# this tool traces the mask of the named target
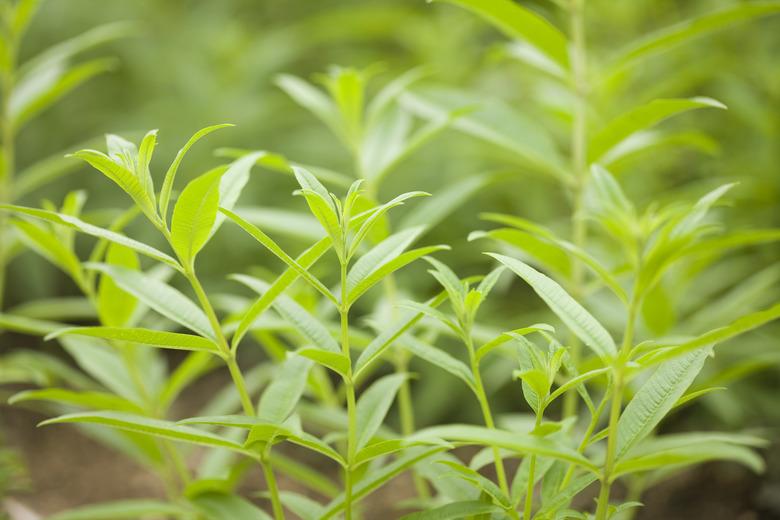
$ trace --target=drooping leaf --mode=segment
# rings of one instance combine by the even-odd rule
[[[403,347],[416,356],[448,372],[466,383],[472,391],[477,387],[471,371],[464,363],[442,350],[432,346],[418,339],[411,335],[405,335],[402,340]]]
[[[591,139],[588,152],[591,161],[598,161],[613,148],[635,133],[649,128],[672,116],[695,109],[704,108],[717,108],[726,109],[725,105],[711,98],[697,97],[688,99],[658,99],[634,108],[612,120]]]
[[[219,355],[221,354],[218,346],[213,341],[200,336],[140,328],[106,327],[73,327],[59,330],[48,335],[45,339],[52,339],[64,335],[75,335],[95,337],[112,341],[129,342],[154,347],[195,351],[204,351]]]
[[[138,301],[134,296],[118,287],[110,276],[104,275],[100,277],[97,298],[97,310],[102,324],[107,326],[120,327],[128,324],[136,309]],[[137,256],[132,249],[111,242],[106,252],[105,263],[109,265],[114,265],[138,271],[140,264]]]
[[[205,313],[187,297],[178,290],[163,282],[138,271],[119,266],[95,263],[87,266],[111,277],[119,287],[137,298],[152,309],[166,317],[184,326],[206,338],[216,341],[215,334]]]
[[[273,380],[265,390],[259,402],[258,409],[258,419],[280,423],[286,420],[294,410],[305,389],[311,364],[307,359],[294,355],[288,355],[287,359],[278,368]]]
[[[608,359],[617,355],[617,349],[613,339],[603,326],[585,309],[569,295],[556,282],[517,259],[498,254],[488,253],[488,255],[498,260],[526,281],[545,302],[550,308],[580,339],[603,359]]]

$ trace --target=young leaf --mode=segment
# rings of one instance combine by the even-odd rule
[[[604,360],[617,356],[617,349],[613,339],[603,326],[585,309],[569,295],[554,281],[521,261],[502,255],[490,253],[487,254],[505,265],[528,283],[558,317],[588,346]]]
[[[167,222],[167,216],[169,203],[174,182],[178,169],[184,157],[191,147],[199,140],[209,134],[219,129],[234,126],[231,124],[219,124],[203,128],[195,133],[179,151],[166,173],[159,197],[159,209],[163,222]]]
[[[189,183],[182,192],[174,209],[171,226],[171,244],[183,264],[192,270],[196,255],[204,247],[211,235],[212,228],[216,221],[219,204],[219,192],[220,180],[225,172],[223,168],[217,168],[198,177]]]
[[[383,262],[394,259],[404,252],[411,244],[415,242],[422,232],[422,227],[416,227],[398,232],[388,237],[364,254],[356,261],[348,272],[347,283],[348,290],[353,287],[361,280],[367,277]]]

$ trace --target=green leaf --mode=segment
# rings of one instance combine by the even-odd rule
[[[191,504],[196,507],[200,513],[210,520],[231,520],[244,519],[271,520],[271,516],[261,509],[240,496],[213,491],[201,493],[196,496],[189,499]]]
[[[188,298],[176,289],[139,271],[113,265],[96,263],[87,265],[91,268],[111,277],[120,288],[137,298],[152,309],[164,316],[186,327],[204,337],[216,341],[215,334],[204,312]]]
[[[40,390],[28,390],[17,393],[8,399],[9,405],[27,401],[46,401],[60,403],[94,409],[109,409],[139,413],[142,413],[142,409],[127,399],[106,392],[90,391],[76,391],[58,388],[49,388]]]
[[[599,472],[598,466],[587,459],[577,451],[552,440],[528,434],[521,433],[470,425],[451,424],[453,425],[435,426],[421,430],[409,437],[409,441],[436,438],[463,444],[475,444],[503,448],[521,454],[532,454],[545,457],[549,457],[578,465],[593,472]]]
[[[275,296],[273,303],[274,308],[298,331],[317,348],[340,354],[341,350],[338,343],[325,326],[295,301],[284,295],[279,294]],[[262,295],[271,290],[272,286],[261,280],[245,275],[238,274],[230,277]]]
[[[282,491],[280,494],[280,498],[284,506],[303,520],[317,520],[322,518],[322,512],[323,508],[320,503],[306,496],[297,493]]]
[[[19,332],[25,334],[43,336],[68,325],[62,323],[19,316],[7,313],[0,313],[0,326],[4,330]]]
[[[348,377],[351,360],[341,352],[337,353],[312,347],[306,347],[296,351],[296,354],[314,361],[319,364],[332,370],[343,377]]]
[[[471,501],[466,501],[454,502],[441,506],[403,516],[402,520],[457,520],[478,515],[489,515],[495,513],[500,513],[504,510],[495,504],[476,500]]]
[[[272,381],[263,393],[258,405],[258,419],[280,423],[286,420],[294,410],[305,389],[311,364],[308,360],[294,355],[288,355],[287,359],[276,369],[276,373]]]
[[[206,446],[226,448],[241,452],[245,452],[241,445],[214,434],[171,422],[128,413],[108,411],[69,414],[44,421],[38,425],[41,426],[54,424],[77,423],[99,424],[123,430],[151,435],[155,437],[192,443]]]
[[[415,191],[402,194],[383,204],[371,210],[370,215],[363,223],[355,234],[351,241],[348,253],[347,258],[351,258],[356,252],[359,246],[371,230],[390,209],[398,206],[403,205],[404,201],[411,198],[425,196],[431,196],[427,192]]]
[[[374,436],[382,424],[391,406],[400,387],[407,378],[407,374],[399,373],[382,377],[375,382],[366,390],[362,394],[357,404],[356,450],[362,449]]]
[[[475,357],[478,362],[487,355],[507,342],[519,336],[523,336],[529,334],[542,331],[554,333],[555,329],[550,324],[541,323],[517,329],[503,333],[491,340],[480,346],[475,353]]]
[[[403,347],[416,356],[448,372],[466,383],[472,391],[475,391],[476,385],[471,370],[464,363],[442,350],[432,346],[418,339],[411,335],[406,335],[402,340]]]
[[[354,378],[359,378],[362,373],[392,345],[392,343],[417,323],[425,315],[422,312],[414,311],[406,313],[396,322],[390,326],[386,327],[382,327],[379,333],[366,347],[360,355],[354,368]],[[443,293],[426,302],[427,306],[434,308],[442,303],[446,300],[446,294]]]
[[[21,234],[23,241],[32,249],[38,252],[42,256],[61,269],[80,285],[83,286],[84,282],[80,261],[74,252],[70,249],[52,232],[36,224],[22,220],[15,220],[14,225]]]
[[[420,461],[432,456],[442,451],[445,448],[439,447],[424,447],[426,448],[412,449],[400,457],[376,470],[368,473],[366,477],[357,482],[353,487],[353,491],[352,496],[353,504],[413,466]],[[344,508],[345,498],[343,492],[328,504],[323,512],[322,518],[330,518]]]
[[[686,43],[695,38],[739,22],[780,12],[780,2],[774,1],[760,1],[736,4],[717,11],[711,12],[650,33],[633,42],[618,52],[618,56],[614,61],[616,67],[620,68],[633,65],[643,59],[668,50],[678,45]]]
[[[263,292],[261,297],[244,313],[232,339],[232,349],[235,350],[240,342],[258,317],[273,304],[274,300],[288,287],[298,279],[299,273],[295,269],[289,268]],[[326,237],[309,248],[296,258],[296,262],[304,269],[308,269],[330,248],[331,242],[330,237]]]
[[[281,425],[259,423],[252,426],[248,437],[244,447],[251,450],[256,443],[265,444],[272,442],[278,442],[283,440],[306,448],[319,453],[324,456],[338,463],[343,467],[346,463],[341,455],[327,444],[316,437],[300,431],[296,431]]]
[[[23,75],[14,87],[8,102],[10,120],[12,125],[18,129],[31,119],[73,90],[90,79],[114,68],[116,61],[112,59],[96,59],[68,68],[63,64],[48,68],[39,68],[29,69],[28,73]]]
[[[620,417],[618,424],[616,456],[618,461],[635,445],[651,433],[654,429],[674,406],[677,401],[686,391],[701,370],[709,353],[707,349],[701,349],[662,364],[643,385],[628,404]]]
[[[780,302],[767,309],[743,316],[725,326],[710,331],[695,338],[675,346],[659,349],[641,357],[636,361],[645,366],[652,363],[657,363],[685,355],[703,348],[723,342],[775,320],[780,318]]]
[[[110,276],[103,275],[100,279],[96,304],[101,323],[107,326],[118,327],[127,325],[132,318],[137,307],[138,301],[134,296],[118,287]],[[137,271],[140,267],[138,257],[132,249],[112,242],[106,251],[105,263]]]
[[[533,171],[549,175],[568,182],[568,167],[551,136],[545,132],[539,124],[501,100],[488,98],[484,96],[455,89],[438,87],[415,88],[402,97],[402,103],[409,110],[421,117],[440,120],[456,110],[462,110],[467,107],[476,108],[466,114],[462,114],[453,121],[452,126],[460,131],[494,145],[509,152],[527,166],[532,167]]]
[[[152,499],[132,499],[101,503],[79,507],[62,513],[58,513],[48,517],[48,520],[103,520],[136,519],[152,515],[158,515],[173,516],[177,518],[186,518],[192,513],[188,510],[177,505]]]
[[[309,172],[305,169],[300,167],[293,167],[294,174],[301,188],[299,193],[303,195],[311,211],[331,238],[336,249],[340,255],[344,253],[340,248],[343,242],[342,229],[338,213],[329,193],[323,185]]]
[[[368,290],[389,275],[418,259],[434,252],[449,249],[449,246],[439,245],[441,246],[434,246],[424,247],[408,251],[391,260],[384,263],[377,268],[368,276],[360,281],[348,292],[347,301],[347,305],[350,306]]]
[[[399,229],[415,228],[421,225],[426,232],[440,223],[449,215],[460,207],[477,192],[497,180],[497,175],[484,174],[486,175],[471,175],[442,187],[439,191],[433,192],[432,197],[418,202],[413,209],[408,210],[400,220]]]
[[[217,168],[198,177],[189,183],[182,192],[174,208],[171,226],[171,244],[179,257],[183,265],[193,267],[196,255],[204,247],[211,235],[212,228],[215,224],[219,206],[219,193],[220,179],[225,173],[224,168]]]
[[[613,339],[600,323],[559,285],[554,281],[521,261],[502,255],[489,253],[487,254],[505,265],[528,283],[558,317],[588,346],[604,360],[617,356],[617,349]]]
[[[245,220],[238,215],[225,208],[220,208],[220,211],[233,221],[289,267],[296,271],[299,276],[300,276],[331,301],[338,306],[338,300],[325,285],[305,268],[300,265],[291,257],[267,235],[262,231]]]
[[[157,142],[157,138],[158,130],[155,129],[148,132],[142,140],[139,149],[136,166],[136,174],[145,188],[150,198],[155,199],[155,191],[152,176],[149,167]]]
[[[179,167],[189,149],[200,139],[213,132],[220,129],[233,126],[232,124],[219,124],[206,127],[195,133],[179,151],[166,173],[160,194],[159,203],[159,210],[164,222],[167,221],[168,208],[175,178]]]
[[[128,168],[129,164],[124,164],[101,152],[94,150],[80,150],[71,155],[75,157],[83,160],[102,173],[107,177],[114,182],[134,200],[148,218],[154,222],[158,220],[157,214],[154,202],[142,182],[136,175],[134,171]]]
[[[649,128],[672,116],[695,109],[704,108],[717,108],[726,109],[725,105],[713,99],[704,97],[695,97],[687,99],[658,99],[634,108],[612,120],[591,139],[588,152],[591,161],[596,162],[616,146],[635,133]]]
[[[645,441],[630,451],[616,464],[614,478],[623,474],[647,471],[665,467],[695,464],[711,460],[730,460],[743,464],[759,474],[765,467],[764,461],[749,447],[765,447],[768,443],[762,439],[744,435],[715,433],[689,433],[667,435]]]
[[[221,355],[218,345],[213,341],[200,336],[140,328],[104,327],[72,327],[59,330],[48,335],[45,339],[53,339],[65,335],[75,335],[95,337],[112,341],[129,342],[148,346],[180,350],[199,351],[206,351],[217,355]]]
[[[57,224],[67,226],[88,235],[125,246],[139,253],[166,264],[181,272],[181,266],[174,258],[152,247],[115,232],[92,225],[72,216],[45,210],[11,205],[0,205],[0,210],[7,210],[16,213],[27,215]]]
[[[364,279],[381,266],[382,263],[396,258],[404,252],[411,244],[415,242],[422,232],[422,228],[417,228],[407,229],[396,233],[388,237],[376,245],[358,259],[349,271],[347,278],[347,288],[348,292],[357,285],[359,281]]]
[[[525,41],[532,45],[563,68],[568,69],[569,61],[568,40],[557,28],[544,18],[532,11],[510,0],[435,0],[454,4],[465,8],[481,17],[511,38]]]
[[[297,103],[308,110],[323,122],[335,133],[340,136],[343,136],[338,109],[331,99],[320,90],[306,81],[294,76],[283,74],[276,77],[276,84],[289,96]]]

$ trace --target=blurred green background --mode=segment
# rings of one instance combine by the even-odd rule
[[[501,98],[549,132],[563,151],[568,147],[568,116],[554,108],[570,101],[549,82],[506,54],[506,39],[468,13],[446,5],[429,5],[421,0],[226,0],[214,1],[148,0],[47,0],[34,21],[21,51],[23,60],[54,43],[109,21],[132,21],[136,27],[134,35],[93,52],[97,55],[113,54],[119,58],[117,69],[82,86],[26,128],[17,139],[19,168],[48,156],[77,148],[76,144],[110,131],[137,139],[150,128],[160,128],[159,145],[152,167],[158,179],[178,149],[195,130],[210,124],[230,122],[238,126],[211,136],[188,155],[180,176],[189,179],[221,161],[212,151],[221,146],[270,150],[294,160],[352,174],[350,157],[326,128],[273,84],[276,74],[289,73],[308,78],[334,64],[359,68],[382,64],[372,85],[378,87],[404,71],[423,64],[431,70],[425,81],[472,90],[485,99]],[[681,150],[664,150],[621,165],[616,174],[638,206],[699,195],[720,183],[738,181],[731,207],[722,211],[730,227],[779,227],[780,223],[780,17],[769,17],[730,28],[643,63],[642,67],[617,83],[608,99],[594,99],[594,110],[607,118],[655,97],[711,96],[727,104],[729,111],[699,111],[664,124],[665,128],[698,129],[709,137]],[[443,256],[462,275],[483,273],[491,266],[480,252],[483,244],[466,242],[468,232],[484,227],[477,215],[485,210],[515,214],[555,228],[566,226],[570,210],[566,196],[546,178],[535,176],[494,148],[449,129],[403,164],[383,186],[380,200],[411,188],[436,192],[458,179],[493,171],[511,173],[477,194],[426,238],[429,243],[450,243],[455,251]],[[746,342],[727,351],[718,362],[720,367],[755,356],[770,359],[745,378],[677,421],[780,428],[778,363],[768,350],[777,346],[775,325],[762,333],[763,341]],[[605,61],[618,46],[650,30],[738,2],[726,0],[591,0],[587,1],[588,39],[594,64]],[[726,259],[726,265],[687,290],[707,295],[726,306],[734,304],[732,289],[748,280],[757,287],[735,311],[740,315],[780,296],[780,247],[772,245],[742,251]],[[201,271],[214,290],[231,287],[220,275],[270,263],[268,256],[234,229],[224,228],[202,256]],[[29,251],[10,264],[7,306],[43,296],[75,294],[76,290],[57,270]],[[43,197],[58,201],[71,189],[85,189],[89,194],[88,210],[128,206],[124,195],[95,171],[85,167],[19,202],[37,207]],[[423,366],[416,402],[423,424],[451,418],[467,419],[444,376]],[[241,200],[244,205],[302,208],[302,202],[289,196],[295,187],[292,178],[257,168]],[[540,309],[529,293],[507,293],[495,301],[494,319],[526,323],[526,312]],[[434,284],[419,267],[402,274],[403,285],[422,295]],[[701,309],[678,294],[677,310],[680,328]],[[524,1],[564,27],[552,0]],[[518,396],[502,391],[503,407],[510,410]],[[302,243],[281,239],[294,249]],[[130,231],[144,237],[145,227]]]

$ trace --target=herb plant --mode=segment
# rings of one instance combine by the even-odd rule
[[[500,102],[472,103],[476,95],[423,85],[423,70],[414,69],[373,92],[370,70],[335,68],[317,78],[323,88],[288,74],[277,79],[278,86],[326,125],[343,145],[352,174],[299,163],[270,152],[230,148],[218,152],[232,161],[199,174],[178,190],[177,174],[190,148],[203,137],[231,125],[213,125],[194,133],[159,179],[151,167],[158,131],[150,131],[136,144],[117,135],[107,135],[105,152],[88,148],[72,153],[127,193],[133,205],[106,224],[85,211],[86,193],[71,191],[60,206],[27,207],[4,197],[0,211],[31,247],[65,273],[80,292],[77,313],[2,314],[3,327],[58,342],[80,369],[46,357],[29,364],[40,387],[13,395],[11,403],[42,402],[54,416],[41,424],[75,424],[157,475],[165,490],[165,499],[136,499],[91,505],[54,515],[55,520],[159,517],[225,519],[297,517],[311,519],[366,517],[366,498],[406,471],[413,476],[416,493],[402,504],[411,519],[499,518],[536,519],[631,517],[646,486],[696,463],[725,459],[761,472],[766,439],[745,431],[658,433],[664,419],[718,387],[694,384],[709,358],[718,357],[721,344],[780,318],[780,302],[754,312],[731,313],[716,328],[678,331],[656,319],[669,304],[668,283],[681,280],[689,285],[728,252],[780,239],[777,229],[724,231],[719,205],[739,187],[730,183],[667,203],[637,204],[628,196],[618,172],[628,159],[678,144],[653,127],[665,119],[697,108],[725,108],[719,101],[701,97],[654,100],[614,117],[600,105],[639,61],[730,23],[780,11],[778,2],[745,3],[645,37],[603,68],[588,53],[584,0],[555,3],[570,22],[569,37],[538,13],[509,0],[446,0],[474,12],[520,42],[509,49],[567,95],[562,153],[552,132],[533,125]],[[432,194],[416,191],[383,198],[384,181],[412,154],[451,126],[500,147],[525,169],[554,179],[572,203],[563,231],[511,214],[491,212],[483,219],[499,226],[469,235],[490,251],[483,258],[494,267],[483,276],[459,277],[445,245],[411,247],[495,177],[474,176]],[[416,427],[414,369],[418,362],[431,364],[465,385],[482,415],[480,424],[446,424]],[[249,268],[239,274],[219,273],[234,289],[226,294],[199,271],[200,256],[221,254],[209,245],[216,233],[237,233],[283,269]],[[238,204],[258,167],[284,173],[296,182],[298,203],[308,214]],[[508,285],[517,277],[547,306],[543,312],[511,313],[511,323],[491,318],[486,310],[515,298]],[[210,372],[219,373],[225,386],[195,412],[182,415],[174,404]],[[512,413],[499,412],[490,382],[511,376]],[[432,281],[407,285],[402,275],[427,265]],[[157,236],[140,241],[125,234],[137,220]],[[387,415],[397,400],[399,432]],[[289,253],[285,241],[305,243],[299,252]],[[262,472],[265,486],[258,490],[250,475]],[[184,357],[174,365],[165,350],[178,350]],[[82,234],[93,239],[87,256],[79,238]],[[395,209],[408,204],[414,208],[397,219]],[[618,481],[627,485],[628,493],[616,493]]]

